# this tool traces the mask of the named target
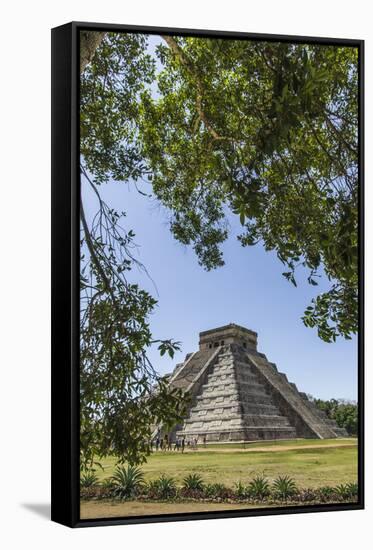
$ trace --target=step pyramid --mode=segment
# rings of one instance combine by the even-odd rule
[[[257,333],[234,324],[221,327],[200,333],[200,348],[197,352],[187,355],[185,361],[177,366],[168,381],[171,385],[182,389],[190,395],[190,405],[183,423],[175,427],[171,436],[192,440],[214,442],[268,440],[303,438],[331,438],[347,436],[346,430],[340,428],[321,411],[293,384],[289,382],[285,374],[278,372],[276,365],[268,361],[265,355],[257,351]]]

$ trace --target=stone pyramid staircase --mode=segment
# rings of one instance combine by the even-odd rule
[[[297,437],[295,429],[288,420],[272,402],[271,396],[251,365],[249,363],[244,349],[231,344],[220,349],[215,362],[196,396],[188,417],[185,421],[182,429],[177,432],[177,436],[189,439],[201,439],[206,437],[206,441],[234,441],[257,440],[288,439]]]
[[[337,426],[334,420],[329,419],[324,413],[317,408],[315,404],[308,400],[307,395],[299,391],[295,384],[289,382],[285,374],[278,372],[276,365],[268,361],[265,355],[251,350],[246,355],[250,365],[253,367],[259,379],[264,384],[271,396],[272,402],[286,415],[290,422],[295,428],[298,437],[325,439],[348,436],[346,430]]]
[[[347,437],[347,432],[340,428],[312,403],[293,383],[289,382],[285,374],[279,372],[275,364],[268,361],[265,355],[257,351],[257,333],[234,324],[230,324],[200,333],[199,350],[186,356],[185,361],[176,366],[168,381],[172,386],[180,388],[190,396],[190,406],[183,423],[175,426],[168,435],[173,440],[178,437],[193,440],[213,442],[268,440],[303,438],[326,438]],[[161,426],[155,426],[154,433],[163,433]]]

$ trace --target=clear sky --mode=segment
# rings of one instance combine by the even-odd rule
[[[169,231],[167,212],[159,203],[138,193],[133,184],[112,182],[102,186],[100,190],[105,201],[118,210],[127,212],[126,229],[132,228],[136,234],[135,241],[139,245],[138,255],[156,284],[157,290],[150,279],[135,268],[131,277],[159,301],[150,322],[154,338],[172,338],[182,342],[182,352],[176,354],[174,360],[167,357],[160,357],[156,349],[150,351],[150,357],[157,370],[162,373],[170,372],[178,362],[182,361],[186,353],[198,350],[198,332],[233,322],[258,332],[258,349],[296,384],[300,390],[321,398],[334,398],[356,399],[357,385],[357,339],[349,341],[341,339],[329,345],[318,338],[316,331],[305,327],[300,319],[311,298],[327,287],[327,281],[321,281],[318,287],[313,287],[307,283],[305,275],[298,274],[296,288],[282,277],[283,266],[274,253],[266,252],[261,245],[243,248],[235,237],[240,231],[240,224],[232,217],[230,221],[231,235],[223,247],[226,265],[208,273],[199,266],[193,249],[179,244]],[[94,195],[86,190],[84,196],[87,218],[91,218],[97,207]]]

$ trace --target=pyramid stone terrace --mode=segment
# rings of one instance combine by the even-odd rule
[[[257,351],[257,333],[235,324],[230,324],[200,333],[199,350],[186,356],[184,362],[176,366],[169,378],[169,383],[174,387],[183,389],[190,397],[190,405],[183,423],[175,427],[170,436],[174,439],[178,437],[196,441],[217,442],[268,440],[303,438],[327,438],[346,437],[346,431],[340,428],[312,403],[293,383],[289,382],[285,374],[278,371],[276,365],[268,361],[265,355]]]

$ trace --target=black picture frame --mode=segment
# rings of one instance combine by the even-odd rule
[[[364,509],[364,40],[277,35],[232,32],[77,22],[73,22],[52,29],[52,277],[52,467],[51,514],[52,520],[70,527],[77,527],[219,518],[241,517]],[[80,30],[110,31],[185,36],[231,38],[241,40],[267,41],[354,46],[359,53],[359,296],[358,375],[358,413],[359,417],[358,436],[358,473],[359,495],[356,503],[294,507],[290,506],[255,510],[239,510],[216,512],[203,512],[88,520],[80,520],[79,509],[79,198],[80,194],[79,149],[79,35]]]

